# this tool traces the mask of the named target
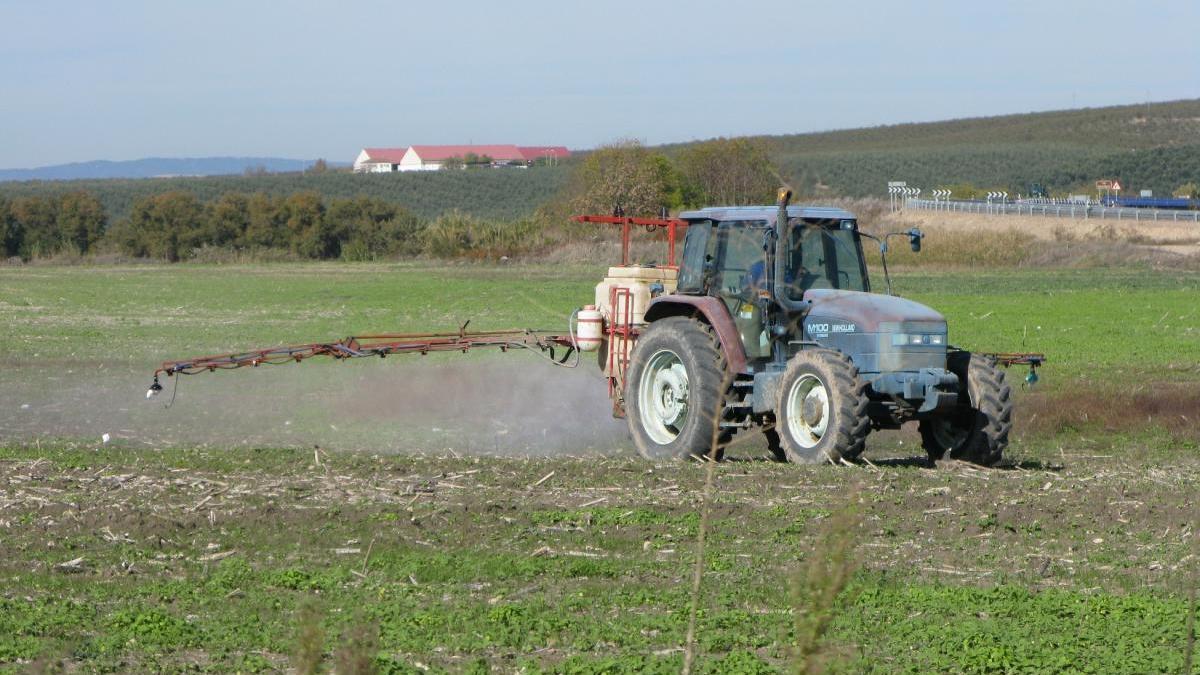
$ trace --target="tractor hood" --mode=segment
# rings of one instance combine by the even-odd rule
[[[804,293],[804,299],[813,302],[807,321],[818,318],[855,324],[851,332],[863,332],[872,333],[881,331],[881,324],[892,324],[913,322],[930,323],[941,323],[944,332],[945,316],[922,304],[901,297],[872,293],[830,289],[810,289]]]

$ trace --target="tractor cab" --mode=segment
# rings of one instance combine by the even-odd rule
[[[836,208],[788,206],[786,227],[777,229],[778,210],[771,207],[709,208],[680,214],[688,222],[677,286],[678,294],[720,297],[734,320],[747,357],[750,362],[773,357],[767,319],[777,307],[790,315],[806,311],[805,294],[814,288],[869,293],[870,285],[856,220],[852,213]],[[795,331],[799,323],[784,321],[784,330]],[[775,302],[776,292],[784,302]]]
[[[766,207],[713,208],[684,212],[681,216],[689,225],[685,241],[680,276],[680,291],[702,293],[709,289],[731,289],[751,284],[764,289],[772,264],[773,252],[778,249],[783,257],[784,280],[793,299],[800,299],[808,288],[831,288],[869,292],[870,287],[855,216],[849,212],[833,208],[792,206],[788,208],[784,246],[775,246],[777,209]]]

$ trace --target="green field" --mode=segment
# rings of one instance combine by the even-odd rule
[[[0,574],[0,670],[255,671],[335,669],[339,672],[678,672],[683,662],[706,467],[698,464],[653,465],[635,458],[617,423],[573,435],[558,428],[606,416],[603,381],[564,375],[523,354],[448,356],[205,374],[187,381],[170,411],[141,398],[151,370],[165,358],[379,331],[457,328],[561,327],[570,309],[589,302],[599,267],[305,264],[184,266],[0,268]],[[902,270],[895,275],[897,290],[947,313],[953,343],[972,348],[1045,352],[1049,359],[1038,391],[1018,390],[1019,420],[1007,465],[987,471],[949,461],[929,469],[911,432],[871,436],[865,464],[849,467],[779,465],[763,461],[761,437],[740,437],[715,472],[696,622],[697,672],[784,671],[803,660],[796,651],[823,586],[806,576],[839,561],[839,547],[851,543],[854,575],[832,605],[813,663],[833,672],[1181,672],[1189,649],[1187,633],[1200,561],[1194,486],[1200,475],[1200,439],[1194,421],[1200,394],[1200,273],[1137,269],[992,269],[981,271]],[[465,432],[506,413],[506,436],[543,430],[535,452],[490,446]],[[591,392],[561,409],[553,402],[578,388]],[[446,399],[472,403],[447,412]],[[488,399],[515,399],[492,411]]]
[[[335,264],[310,265],[77,267],[0,268],[0,365],[22,368],[49,361],[97,359],[115,363],[147,365],[166,358],[284,343],[334,339],[357,333],[456,329],[469,319],[473,329],[522,328],[563,329],[569,311],[589,302],[604,267]],[[1114,381],[1132,374],[1159,377],[1166,371],[1195,376],[1200,354],[1200,272],[1136,269],[1012,270],[1000,268],[977,271],[898,270],[894,279],[897,292],[939,309],[948,316],[952,344],[984,351],[1044,351],[1054,365],[1049,383],[1083,377]]]

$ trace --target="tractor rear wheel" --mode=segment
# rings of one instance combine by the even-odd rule
[[[959,378],[959,407],[947,415],[921,420],[919,424],[923,445],[932,461],[941,460],[948,452],[952,458],[987,466],[995,465],[1001,460],[1011,430],[1013,405],[1005,374],[991,359],[964,351],[956,351],[948,354],[948,366]]]
[[[718,424],[723,409],[728,382],[724,356],[711,329],[699,321],[685,317],[669,317],[651,323],[638,339],[631,354],[624,395],[628,422],[635,445],[642,456],[652,460],[708,456],[719,460],[720,448],[713,449],[714,439],[720,440]]]
[[[796,463],[838,462],[843,459],[854,459],[863,451],[870,426],[866,383],[859,378],[857,369],[849,358],[838,352],[825,349],[802,350],[792,357],[780,381],[775,417],[780,443],[787,458]]]

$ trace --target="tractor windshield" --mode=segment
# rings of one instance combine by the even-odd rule
[[[807,289],[816,288],[869,291],[869,283],[857,230],[853,226],[852,221],[803,219],[794,219],[789,222],[787,246],[779,251],[789,256],[785,261],[787,282],[791,299],[800,300]]]

